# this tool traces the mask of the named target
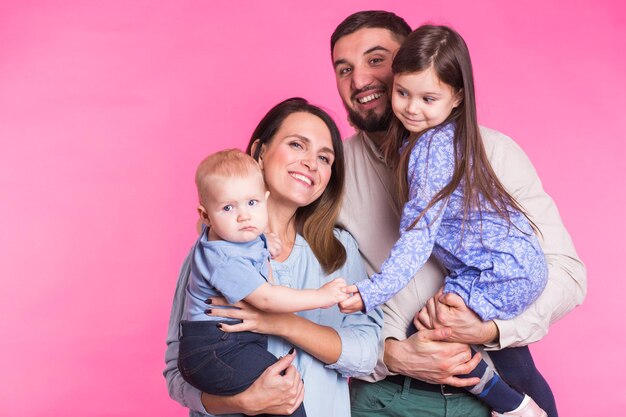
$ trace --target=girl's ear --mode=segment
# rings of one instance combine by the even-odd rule
[[[463,99],[463,89],[458,90],[455,95],[455,100],[453,106],[453,108],[455,108],[459,106],[462,103]]]

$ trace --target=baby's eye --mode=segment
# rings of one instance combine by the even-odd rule
[[[256,206],[259,202],[259,200],[258,200],[252,199],[254,200],[249,200],[248,202],[248,206]]]
[[[223,207],[223,211],[229,212],[230,211],[233,209],[233,205],[227,205]]]

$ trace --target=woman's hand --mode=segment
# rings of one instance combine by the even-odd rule
[[[300,375],[292,363],[296,355],[295,351],[280,359],[274,364],[267,368],[255,382],[244,391],[232,397],[217,397],[202,393],[202,401],[208,411],[218,414],[236,412],[241,412],[247,415],[269,414],[288,415],[293,413],[303,401],[304,395],[304,385]],[[215,408],[216,398],[220,400],[226,398],[233,402],[226,408]]]
[[[289,314],[285,313],[270,313],[261,311],[245,301],[241,301],[231,305],[222,297],[212,297],[210,306],[227,306],[236,308],[208,308],[205,313],[210,316],[216,316],[241,320],[243,322],[236,324],[226,324],[222,323],[220,327],[223,332],[236,332],[247,331],[266,334],[276,335],[280,335],[280,331],[283,320]]]

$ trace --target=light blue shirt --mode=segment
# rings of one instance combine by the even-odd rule
[[[455,189],[449,198],[441,200],[430,208],[415,226],[411,226],[433,198],[451,181],[455,167],[454,124],[448,123],[431,129],[422,135],[411,150],[408,165],[409,201],[404,205],[400,225],[400,238],[393,247],[389,257],[382,265],[381,272],[357,284],[367,311],[387,301],[407,284],[432,254],[450,273],[445,279],[444,292],[451,292],[460,296],[468,306],[484,320],[499,319],[510,319],[518,315],[537,299],[547,283],[547,266],[544,254],[529,222],[522,213],[509,209],[510,223],[493,210],[474,211],[469,214],[469,219],[464,223],[464,192],[462,183]],[[488,206],[480,195],[482,207]]]
[[[305,384],[305,407],[308,417],[350,417],[350,407],[347,377],[370,374],[377,362],[379,341],[383,319],[382,311],[374,308],[369,314],[357,313],[344,316],[336,306],[328,309],[320,309],[296,313],[316,323],[334,328],[341,338],[342,350],[339,361],[327,366],[300,349],[294,362],[301,373]],[[336,229],[336,235],[347,250],[347,260],[343,267],[329,275],[325,275],[320,265],[306,241],[298,234],[291,255],[283,262],[271,262],[276,284],[302,289],[307,288],[318,288],[334,278],[342,277],[350,284],[367,277],[356,243],[349,233]],[[189,256],[181,269],[171,313],[167,339],[166,366],[164,371],[170,396],[182,405],[190,409],[190,416],[199,416],[206,415],[200,400],[201,392],[184,381],[177,368],[179,325],[182,314],[185,291],[190,269]],[[269,351],[277,356],[284,356],[293,346],[276,337],[269,337]]]

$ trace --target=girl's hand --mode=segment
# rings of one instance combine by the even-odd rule
[[[362,298],[356,285],[350,285],[345,287],[344,287],[343,291],[348,294],[352,292],[352,296],[348,297],[346,300],[339,303],[339,308],[342,313],[347,314],[363,311],[364,305]]]
[[[258,333],[278,335],[278,330],[284,316],[282,313],[270,313],[264,312],[254,307],[245,301],[241,301],[231,305],[222,297],[212,297],[209,308],[204,312],[210,316],[216,316],[241,320],[243,322],[236,324],[221,324],[221,330],[225,332],[234,332],[249,331]],[[221,306],[236,307],[234,308],[212,308],[212,306],[223,307]]]

